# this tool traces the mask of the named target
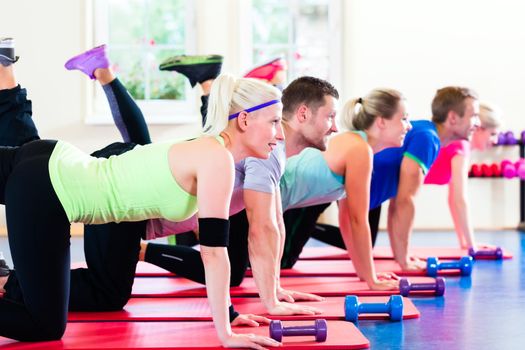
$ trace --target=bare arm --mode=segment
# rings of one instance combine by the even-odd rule
[[[244,190],[244,199],[249,225],[248,245],[250,262],[252,271],[259,293],[262,302],[268,310],[273,310],[278,303],[276,293],[276,285],[278,277],[278,270],[276,269],[280,248],[280,235],[275,216],[275,195],[271,193],[260,192],[252,190]]]
[[[286,236],[286,231],[283,216],[282,204],[282,200],[280,190],[278,186],[276,189],[275,202],[276,212],[275,212],[279,233],[280,240],[279,249],[279,255],[277,263],[277,268],[280,272],[280,266],[282,257],[284,253],[285,242]],[[279,282],[277,286],[280,286]]]
[[[452,158],[451,168],[452,176],[449,185],[449,190],[448,199],[449,207],[461,248],[466,249],[475,246],[474,234],[470,220],[468,209],[467,191],[468,169],[468,165],[466,159],[463,155],[457,155]]]
[[[347,157],[347,161],[345,173],[345,189],[347,194],[347,198],[339,202],[339,222],[342,236],[357,273],[360,278],[367,282],[368,286],[372,289],[394,289],[398,287],[398,282],[394,280],[383,281],[379,281],[376,275],[372,254],[372,246],[370,228],[368,220],[368,216],[370,196],[370,186],[372,167],[372,151],[365,143],[359,143],[352,148],[352,157]]]
[[[311,314],[315,313],[315,309],[309,307],[292,305],[280,302],[277,297],[277,292],[279,279],[281,246],[281,233],[277,223],[275,194],[255,191],[253,190],[244,190],[244,198],[249,224],[249,233],[248,237],[249,253],[252,272],[262,301],[270,314]]]
[[[226,247],[207,246],[201,244],[201,254],[204,265],[207,295],[213,319],[218,336],[224,347],[242,347],[261,348],[258,344],[269,345],[278,343],[266,337],[236,334],[231,331],[228,308],[231,304],[229,292],[230,274],[230,265]],[[227,220],[229,216],[228,210],[233,187],[234,175],[233,159],[229,153],[210,149],[206,155],[208,159],[203,159],[199,164],[197,171],[197,194],[199,214],[200,218],[214,218]],[[210,233],[201,231],[201,238]],[[218,173],[216,169],[222,169]]]
[[[218,162],[219,159],[202,162],[197,171],[197,193],[199,217],[204,218],[213,218],[228,219],[228,209],[233,186],[233,160],[229,158],[226,154],[213,150],[217,158],[221,157],[222,162]],[[228,308],[230,303],[229,290],[230,273],[229,264],[229,260],[226,247],[215,247],[201,246],[201,254],[205,270],[205,275],[207,294],[216,330],[220,339],[223,344],[232,336],[232,332],[229,320]],[[213,170],[217,163],[223,163],[222,168],[227,165],[225,171],[218,172]]]
[[[279,187],[276,190],[275,202],[276,206],[276,219],[280,234],[279,253],[278,259],[276,263],[277,273],[277,296],[279,300],[284,301],[290,302],[301,301],[320,301],[324,300],[324,298],[314,294],[307,293],[290,290],[285,289],[281,287],[280,280],[280,266],[282,257],[284,253],[284,250],[286,238],[286,231],[283,217],[282,204],[281,196]]]
[[[424,176],[420,167],[417,162],[410,158],[405,156],[401,165],[398,192],[395,198],[391,199],[388,214],[388,232],[394,257],[403,270],[414,269],[424,269],[422,264],[415,266],[408,256],[409,241],[413,226],[415,211],[414,199],[423,182]]]

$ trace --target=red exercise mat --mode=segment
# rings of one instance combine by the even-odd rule
[[[334,260],[349,259],[348,252],[344,249],[339,248],[334,246],[327,246],[323,247],[304,247],[299,257],[300,260]]]
[[[68,323],[65,334],[61,341],[29,343],[25,342],[19,342],[5,338],[0,338],[0,349],[33,350],[69,349],[80,350],[93,350],[110,349],[114,350],[133,349],[151,350],[166,349],[222,349],[212,322],[79,322],[77,323]],[[328,330],[326,342],[317,343],[313,336],[302,337],[284,337],[282,349],[360,349],[369,347],[369,342],[351,322],[341,321],[328,321]],[[267,326],[260,327],[234,327],[234,331],[238,333],[252,333],[268,336],[269,332]],[[283,326],[311,324],[313,321],[286,321]]]
[[[376,291],[370,290],[365,282],[361,281],[356,277],[284,277],[280,279],[282,287],[287,289],[304,292],[317,294],[323,296],[345,296],[351,294],[362,296],[386,296],[399,294],[399,290],[383,291]],[[198,283],[190,281],[184,278],[152,277],[136,277],[134,283],[132,293],[132,297],[206,297],[206,290],[204,286]],[[253,278],[245,278],[240,287],[230,287],[230,293],[232,297],[255,297],[259,295]],[[412,283],[429,283],[435,280],[429,277],[415,277],[410,279]],[[422,292],[414,292],[413,295],[434,295],[430,292],[424,291]]]
[[[139,261],[136,268],[136,276],[143,277],[172,277],[176,275],[168,271],[157,266],[143,261]],[[72,262],[72,268],[84,268],[87,266],[85,262]]]
[[[411,247],[409,251],[410,255],[418,257],[422,259],[432,256],[442,259],[450,259],[455,260],[468,255],[468,250],[464,249],[449,247]],[[344,260],[349,259],[347,251],[336,247],[305,247],[300,256],[300,260]],[[393,255],[390,247],[381,246],[383,247],[375,247],[373,253],[374,259],[393,259]],[[510,259],[513,257],[511,253],[504,250],[504,259]]]
[[[281,276],[286,277],[315,276],[357,276],[355,269],[351,261],[347,259],[345,260],[298,260],[292,269],[281,269]],[[411,272],[402,271],[397,263],[392,260],[375,260],[376,272],[393,272],[401,276],[424,276],[427,274],[423,271],[419,272],[415,271]],[[138,262],[136,269],[136,276],[141,277],[171,277],[175,276],[174,274],[154,265],[144,262]],[[444,270],[437,273],[441,276],[456,276],[460,274],[458,270]],[[71,265],[75,267],[86,267],[85,262],[78,262]],[[248,268],[246,276],[252,276],[252,272]]]
[[[280,275],[286,277],[317,276],[357,276],[356,272],[351,260],[298,260],[292,269],[282,269]],[[426,276],[426,271],[403,271],[397,263],[393,260],[375,260],[374,264],[377,272],[392,272],[400,276]],[[452,270],[444,270],[438,271],[438,276],[460,276],[460,269],[454,269]],[[248,271],[247,275],[251,275],[251,271]]]
[[[409,255],[417,257],[421,259],[425,259],[429,257],[435,257],[442,259],[457,260],[464,256],[468,256],[469,254],[467,249],[456,248],[452,247],[412,247],[409,251]],[[390,247],[382,246],[384,247],[374,247],[374,259],[393,259],[393,254]],[[503,250],[503,259],[512,259],[513,256],[510,252]],[[479,257],[475,259],[493,260],[495,258],[489,257]]]
[[[207,298],[131,298],[122,311],[108,312],[70,312],[67,319],[71,322],[86,321],[208,321],[212,320]],[[318,318],[323,318],[329,320],[344,320],[344,297],[330,297],[322,302],[298,302],[302,305],[309,305],[320,309],[324,312],[319,315],[278,316],[268,315],[259,298],[232,298],[232,302],[238,312],[245,314],[249,313],[263,315],[271,319],[290,320],[310,320]],[[417,318],[421,315],[410,299],[404,298],[403,319]],[[377,297],[360,297],[359,301],[365,303],[385,303],[390,299],[387,295]],[[359,319],[388,319],[388,314],[361,314]]]

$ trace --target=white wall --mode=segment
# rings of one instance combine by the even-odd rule
[[[499,1],[447,0],[433,2],[413,0],[394,1],[384,0],[348,0],[343,3],[343,85],[339,86],[343,99],[361,95],[378,85],[399,88],[407,97],[412,118],[429,117],[431,99],[436,89],[445,85],[460,84],[474,87],[482,98],[496,102],[506,113],[506,127],[518,130],[525,128],[521,113],[521,90],[525,75],[523,64],[525,60],[525,23],[522,18],[525,11],[525,3],[508,0]],[[1,7],[0,36],[14,36],[17,41],[17,52],[22,58],[16,65],[18,79],[28,90],[33,103],[35,121],[43,137],[63,139],[72,142],[88,152],[119,139],[116,129],[111,126],[87,126],[83,121],[90,109],[90,93],[95,86],[80,73],[66,71],[62,65],[70,56],[93,46],[91,1],[73,0],[59,0],[41,1],[19,0],[3,2]],[[249,40],[250,24],[240,15],[249,2],[241,0],[197,0],[195,4],[199,10],[195,20],[198,53],[217,53],[225,55],[224,69],[238,75],[248,68],[242,44]],[[518,187],[515,181],[472,180],[470,186],[476,227],[514,226],[518,220]],[[451,223],[446,205],[446,189],[426,185],[418,199],[417,227],[450,227]],[[197,115],[193,126],[151,126],[153,140],[162,140],[196,127],[198,119]],[[517,158],[517,150],[506,152]]]
[[[522,113],[523,98],[521,93],[525,76],[523,65],[525,59],[525,22],[522,17],[525,12],[525,3],[505,0],[499,2],[466,0],[418,1],[359,0],[344,2],[344,84],[342,88],[344,98],[363,95],[370,89],[380,86],[395,87],[408,97],[409,111],[414,119],[430,117],[430,103],[436,89],[448,85],[462,85],[473,87],[479,94],[481,98],[499,104],[505,113],[505,128],[517,130],[525,129]],[[506,227],[515,227],[519,219],[519,186],[517,181],[489,180],[477,180],[469,181],[469,192],[472,205],[471,209],[474,225],[479,228]],[[424,186],[417,200],[417,211],[415,226],[422,228],[434,228],[453,227],[447,205],[447,188],[440,186]],[[518,158],[518,149],[504,150],[498,149],[480,157],[486,160],[497,160],[503,157]],[[381,225],[385,226],[385,214]]]

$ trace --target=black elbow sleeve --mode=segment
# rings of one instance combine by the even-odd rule
[[[204,246],[215,247],[227,247],[229,243],[229,220],[216,218],[199,218],[199,238],[200,244]]]

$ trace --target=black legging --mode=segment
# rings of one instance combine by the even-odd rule
[[[3,194],[1,204],[5,204],[9,243],[13,260],[17,270],[17,278],[20,300],[12,300],[8,294],[0,300],[0,335],[22,341],[33,341],[56,340],[61,338],[66,327],[70,280],[70,224],[62,206],[53,189],[48,170],[49,158],[57,141],[37,140],[15,148],[0,147],[0,187]]]
[[[122,309],[130,298],[140,247],[140,239],[145,236],[146,222],[134,222],[112,223],[101,225],[85,225],[84,236],[84,251],[88,268],[71,269],[71,287],[69,311],[110,311]],[[119,80],[115,80],[104,87],[116,125],[126,143],[115,143],[91,154],[97,157],[107,157],[125,152],[134,148],[136,144],[151,143],[147,126],[140,110]],[[146,261],[156,264],[179,275],[204,284],[204,268],[199,251],[182,245],[177,246],[149,244],[146,256]],[[13,145],[22,145],[28,140],[40,139],[31,118],[31,102],[27,100],[25,89],[18,88],[6,91],[4,100],[0,90],[0,118],[7,120],[23,120],[16,124],[18,128],[14,130],[0,129],[0,135],[5,134],[21,135],[18,139],[14,138]],[[229,256],[232,268],[231,285],[239,285],[243,280],[248,260],[247,239],[248,225],[246,216],[241,214],[238,220],[234,215],[230,238]],[[5,287],[7,296],[15,300],[22,300],[22,295],[15,271],[12,271]],[[208,96],[203,96],[201,109],[204,124],[206,116]],[[181,235],[181,237],[193,235],[191,232]],[[177,257],[182,260],[173,259],[168,257]]]
[[[326,224],[321,224],[317,223],[315,227],[312,237],[327,244],[341,248],[346,249],[345,245],[338,227]],[[372,246],[375,246],[379,225],[380,216],[381,210],[381,206],[370,210],[368,216],[369,223],[371,231]]]
[[[284,213],[284,219],[286,231],[285,248],[281,262],[281,268],[292,268],[297,261],[301,252],[308,240],[312,237],[331,245],[346,249],[339,228],[331,225],[317,224],[318,218],[331,203],[314,206],[289,210]],[[199,283],[204,283],[204,268],[198,251],[186,246],[196,245],[197,241],[193,233],[177,235],[177,245],[173,246],[164,244],[149,244],[146,252],[145,261],[154,264],[178,275]],[[230,217],[230,243],[228,250],[231,267],[230,286],[239,286],[244,279],[249,262],[248,239],[249,226],[245,209],[237,214]],[[381,207],[369,211],[369,221],[371,229],[372,243],[375,244],[378,229]]]
[[[192,238],[195,236],[190,232],[177,235],[177,245],[156,244],[152,243],[148,244],[145,256],[145,261],[156,265],[178,275],[199,283],[205,284],[205,273],[204,268],[199,251],[190,247],[198,242]],[[237,214],[230,216],[230,234],[228,250],[231,271],[230,286],[239,286],[243,280],[248,266],[248,236],[249,226],[245,209]],[[179,240],[179,236],[185,237],[185,239]]]
[[[321,224],[316,224],[319,217],[331,203],[288,210],[284,213],[284,218],[286,230],[286,235],[285,248],[281,262],[281,268],[292,268],[299,258],[299,256],[310,237],[314,238],[328,244],[344,249],[346,248],[340,232],[339,228],[331,225]],[[372,245],[374,246],[376,241],[378,231],[381,208],[381,206],[369,211],[369,222],[371,230]]]
[[[27,100],[27,91],[19,85],[12,89],[0,90],[0,146],[20,146],[31,141],[40,139],[35,125],[32,119],[32,105],[30,100]]]
[[[101,225],[86,225],[84,232],[84,250],[87,264],[87,268],[80,268],[71,270],[71,291],[69,305],[69,309],[73,311],[109,311],[121,309],[129,300],[134,279],[136,266],[140,249],[140,240],[145,231],[146,221],[140,222],[112,223]],[[0,129],[0,140],[4,140],[3,135],[11,135],[10,145],[22,145],[28,140],[40,139],[31,117],[31,103],[26,97],[26,90],[18,88],[0,91],[0,126],[10,126],[12,129]],[[115,101],[119,107],[120,114],[125,126],[131,125],[127,134],[134,138],[130,141],[135,141],[143,143],[149,140],[149,135],[145,127],[144,118],[132,99],[119,81],[115,80],[104,88],[107,94],[109,88]],[[18,301],[23,302],[21,287],[18,282],[19,266],[15,261],[16,271],[12,271],[5,286],[6,292],[5,297]],[[133,148],[136,144],[130,143],[116,143],[92,154],[98,157],[108,157],[114,154],[120,154]],[[41,259],[41,265],[45,268],[47,259]],[[47,288],[48,283],[40,284],[40,289]],[[112,106],[113,112],[116,106]],[[9,231],[9,237],[13,236]],[[111,104],[109,93],[108,98]]]

